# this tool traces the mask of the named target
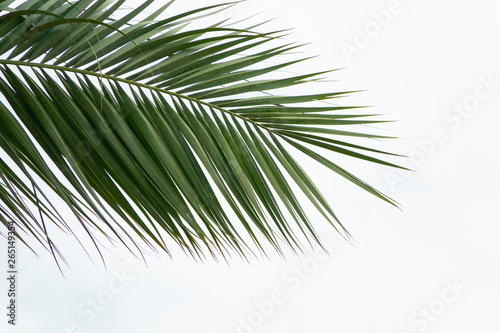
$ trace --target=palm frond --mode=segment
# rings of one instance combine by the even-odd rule
[[[391,204],[396,202],[317,152],[318,148],[393,167],[398,166],[373,155],[389,153],[346,141],[341,137],[386,138],[379,135],[353,130],[353,126],[381,122],[376,115],[353,113],[354,108],[317,103],[349,95],[353,91],[306,94],[280,94],[292,87],[317,80],[327,72],[283,76],[281,69],[307,59],[297,59],[270,65],[267,61],[289,53],[300,46],[281,43],[284,30],[267,33],[254,32],[255,27],[239,28],[220,22],[207,27],[188,30],[187,26],[232,4],[215,5],[160,19],[172,3],[168,3],[138,23],[130,23],[153,3],[149,0],[119,19],[111,18],[125,1],[95,0],[68,1],[64,0],[29,0],[14,8],[9,7],[12,1],[0,2],[0,142],[2,153],[0,161],[0,220],[5,225],[14,219],[22,232],[18,236],[29,246],[33,241],[24,237],[29,234],[55,254],[59,252],[44,224],[49,222],[71,233],[75,226],[55,208],[53,194],[63,201],[98,249],[99,236],[118,240],[133,252],[145,245],[170,252],[166,235],[194,257],[203,257],[205,250],[215,257],[235,252],[245,256],[256,248],[263,250],[262,240],[268,241],[280,253],[284,244],[301,250],[300,237],[322,244],[294,190],[299,188],[326,220],[346,238],[350,237],[328,203],[289,150],[295,148],[358,186]]]

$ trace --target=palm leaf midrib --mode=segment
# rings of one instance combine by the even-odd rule
[[[0,64],[20,66],[24,66],[34,68],[39,68],[57,70],[64,72],[65,71],[77,74],[89,75],[101,79],[111,80],[117,82],[121,82],[126,84],[148,89],[191,101],[228,114],[253,124],[268,131],[281,136],[278,132],[260,123],[232,111],[206,101],[194,98],[188,95],[185,95],[135,81],[106,74],[98,73],[92,71],[64,66],[47,64],[42,63],[21,61],[0,59]]]

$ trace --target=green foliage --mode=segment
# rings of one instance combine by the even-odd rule
[[[0,146],[3,153],[0,163],[0,220],[6,227],[9,220],[17,221],[21,239],[29,246],[31,241],[24,235],[31,235],[56,256],[59,252],[46,227],[49,222],[71,233],[77,220],[98,248],[97,234],[120,241],[132,251],[144,245],[169,251],[164,236],[168,236],[193,257],[202,257],[205,250],[215,257],[233,252],[246,256],[265,239],[279,252],[284,244],[300,249],[299,237],[292,230],[301,230],[307,239],[321,242],[287,179],[291,179],[318,210],[346,239],[350,237],[325,199],[289,151],[295,148],[372,194],[392,204],[392,200],[316,151],[320,148],[372,162],[398,167],[371,155],[388,153],[345,141],[350,137],[381,138],[376,135],[352,131],[348,125],[371,124],[375,115],[352,113],[353,108],[317,103],[348,95],[351,91],[297,95],[275,95],[268,91],[296,86],[316,80],[326,72],[276,78],[268,76],[305,59],[269,64],[268,60],[292,52],[298,46],[279,43],[284,32],[258,33],[253,28],[237,29],[223,21],[204,28],[188,30],[188,25],[231,4],[206,7],[159,20],[172,1],[138,23],[130,23],[154,1],[149,1],[119,19],[111,19],[125,1],[87,0],[69,2],[65,0],[29,0],[14,8],[8,7],[13,1],[0,2],[0,96]],[[68,206],[75,218],[63,218],[54,203],[54,194]]]

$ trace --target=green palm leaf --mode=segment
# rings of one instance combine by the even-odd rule
[[[239,29],[222,22],[203,28],[187,30],[188,24],[227,7],[219,5],[198,9],[164,19],[158,19],[169,6],[170,2],[137,24],[129,23],[154,1],[149,0],[120,19],[110,18],[125,1],[85,0],[71,2],[64,0],[29,0],[14,8],[9,7],[12,1],[0,2],[0,145],[0,220],[6,227],[11,219],[18,223],[20,239],[30,247],[30,235],[56,255],[60,254],[47,229],[47,222],[71,233],[76,226],[57,210],[54,195],[65,203],[98,249],[99,237],[117,239],[133,252],[140,251],[144,245],[169,251],[167,235],[185,251],[198,258],[206,251],[216,258],[234,252],[246,256],[256,246],[263,251],[263,241],[267,241],[280,253],[284,245],[301,250],[301,237],[322,244],[294,190],[298,187],[316,208],[346,239],[350,237],[325,199],[289,150],[299,150],[365,190],[390,203],[394,201],[317,152],[314,147],[393,167],[399,166],[368,154],[388,153],[345,141],[340,137],[381,138],[385,137],[350,129],[354,126],[382,122],[373,115],[352,113],[353,108],[319,103],[353,93],[349,91],[298,95],[282,94],[288,88],[316,80],[326,72],[276,78],[271,76],[305,58],[266,66],[269,59],[288,54],[299,46],[280,43],[283,32],[257,33],[254,27]]]

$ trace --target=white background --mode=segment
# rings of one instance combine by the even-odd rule
[[[386,143],[374,142],[373,146],[411,156],[402,163],[417,171],[403,174],[362,161],[342,160],[346,168],[397,200],[403,207],[399,210],[373,197],[308,160],[304,161],[336,211],[357,242],[356,247],[347,244],[320,220],[315,224],[331,250],[331,258],[326,259],[320,251],[299,257],[280,258],[271,252],[268,259],[253,260],[251,265],[235,258],[226,263],[198,263],[177,252],[173,260],[148,256],[148,266],[126,254],[106,257],[107,271],[97,259],[95,267],[78,246],[66,247],[71,269],[65,269],[66,278],[62,277],[48,252],[39,259],[20,246],[18,327],[7,327],[4,313],[0,325],[2,332],[144,332],[271,333],[333,332],[352,333],[475,332],[496,333],[500,331],[500,244],[498,174],[500,85],[499,6],[495,1],[402,1],[249,0],[232,8],[227,15],[246,16],[259,13],[262,19],[277,18],[263,29],[294,28],[289,41],[315,42],[304,47],[305,55],[321,54],[302,68],[304,72],[316,69],[345,68],[330,75],[333,90],[366,89],[348,100],[354,104],[375,106],[370,110],[400,122],[376,126],[404,139]],[[112,296],[109,302],[90,314],[89,298]],[[177,0],[178,8],[192,8],[217,2]],[[390,9],[394,11],[382,26],[373,15]],[[367,29],[371,37],[360,44],[360,32]],[[131,279],[120,283],[115,274],[124,274]],[[349,57],[343,50],[356,47],[356,53]],[[5,299],[6,282],[2,280],[0,294]],[[283,295],[272,305],[271,294]],[[457,105],[466,111],[461,114],[455,112]],[[2,238],[0,247],[7,248]]]

